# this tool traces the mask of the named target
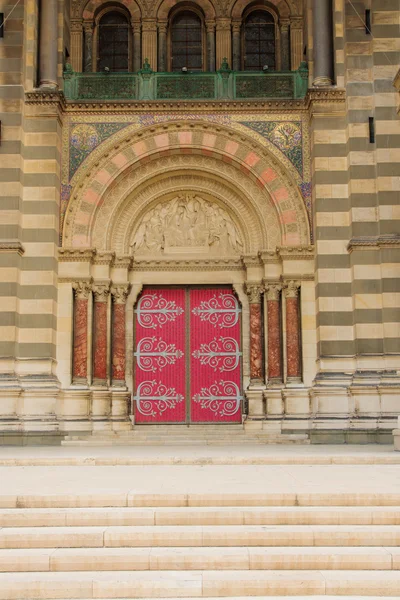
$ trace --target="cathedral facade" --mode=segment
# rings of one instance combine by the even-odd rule
[[[0,118],[1,122],[0,167],[0,441],[5,443],[60,442],[64,436],[127,431],[149,424],[242,424],[247,432],[302,433],[313,442],[389,442],[400,411],[400,137],[399,101],[400,11],[399,0],[71,0],[0,0]]]

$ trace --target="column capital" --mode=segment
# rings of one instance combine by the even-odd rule
[[[297,298],[299,294],[300,284],[298,281],[289,281],[285,283],[284,289],[285,297],[288,298]]]
[[[83,23],[83,28],[86,34],[87,33],[93,33],[94,26],[93,21],[89,20],[84,20]]]
[[[240,33],[242,24],[241,20],[233,20],[232,23],[232,31],[235,33]]]
[[[207,20],[205,21],[206,29],[207,33],[214,33],[216,24],[215,21],[216,20]]]
[[[125,283],[127,284],[113,284],[111,288],[111,293],[115,304],[125,304],[131,287],[129,283]]]
[[[164,21],[158,21],[157,24],[158,32],[166,34],[167,32],[167,25],[168,25],[166,20],[162,20]]]
[[[261,283],[257,282],[246,282],[245,285],[245,291],[248,296],[249,296],[249,300],[250,304],[260,304],[261,302],[261,296],[264,290],[264,289]]]
[[[110,282],[108,281],[97,281],[99,282],[95,282],[93,286],[93,290],[95,302],[106,302],[109,294],[110,292]]]
[[[73,288],[76,299],[85,300],[87,300],[92,290],[92,281],[90,280],[78,280],[73,283],[72,288]]]
[[[279,295],[282,289],[282,284],[279,282],[269,282],[265,281],[264,283],[264,287],[267,298],[267,301],[278,301],[279,299]]]
[[[291,16],[289,20],[290,22],[290,27],[293,29],[303,29],[303,18],[301,17],[297,17]]]
[[[279,26],[280,24],[281,31],[288,31],[289,29],[290,23],[290,19],[288,18],[281,18],[279,21]]]
[[[81,33],[83,29],[83,21],[80,19],[72,19],[70,23],[70,29],[71,33]]]
[[[157,30],[157,23],[153,20],[148,20],[150,21],[144,20],[142,22],[142,31],[145,32],[156,32]]]
[[[230,18],[222,17],[224,18],[217,18],[216,23],[216,25],[217,31],[226,31],[231,29],[231,23],[232,23]]]

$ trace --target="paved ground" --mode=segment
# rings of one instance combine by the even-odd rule
[[[0,495],[88,494],[153,493],[161,494],[254,493],[266,494],[291,492],[312,494],[323,493],[373,493],[400,494],[400,464],[195,464],[187,465],[180,464],[110,465],[88,466],[80,465],[60,466],[56,464],[44,466],[0,466]],[[282,463],[291,457],[297,460],[302,457],[347,457],[354,462],[355,458],[398,458],[399,454],[394,453],[391,447],[373,446],[361,446],[261,447],[252,448],[219,447],[215,448],[194,447],[98,448],[0,448],[0,460],[45,458],[49,460],[65,457],[76,458],[82,461],[95,457],[111,458],[115,461],[131,457],[152,459],[162,456],[201,459],[233,456],[238,463],[243,456],[256,458],[261,456],[281,458]]]

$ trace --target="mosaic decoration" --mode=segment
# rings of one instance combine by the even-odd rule
[[[281,122],[271,121],[242,121],[241,124],[255,131],[275,145],[290,161],[294,165],[302,178],[303,176],[303,158],[302,135],[302,122],[285,121]]]
[[[73,126],[70,135],[69,179],[71,180],[73,176],[82,163],[91,153],[97,147],[108,138],[130,124],[126,123],[96,123],[92,124],[84,123],[80,123]]]
[[[60,213],[60,224],[59,237],[59,241],[60,247],[62,244],[62,235],[64,220],[70,197],[72,186],[64,184],[61,184],[61,190]]]
[[[182,120],[187,121],[193,121],[204,120],[222,125],[230,125],[232,121],[230,116],[226,115],[212,114],[205,115],[201,114],[191,114],[169,115],[162,114],[158,115],[154,114],[146,114],[142,115],[139,115],[139,124],[144,127],[170,121]]]

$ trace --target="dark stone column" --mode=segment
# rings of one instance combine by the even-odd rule
[[[211,72],[215,72],[216,63],[215,34],[215,21],[206,21],[207,39],[207,70]]]
[[[39,46],[40,50],[39,57],[39,84],[41,88],[50,88],[55,89],[58,87],[57,76],[58,54],[58,0],[41,0],[40,5],[40,41]]]
[[[331,0],[313,0],[312,10],[313,20],[313,60],[314,64],[313,85],[318,87],[329,86],[333,85],[333,34],[332,5]]]
[[[163,72],[167,71],[167,66],[166,62],[167,54],[167,22],[159,22],[158,25],[158,71]]]
[[[290,48],[289,25],[289,20],[281,20],[281,70],[286,71],[290,70]]]
[[[84,22],[84,72],[92,72],[93,70],[93,26],[92,22]]]
[[[136,22],[133,25],[133,71],[136,72],[140,70],[141,66],[141,27],[140,23]]]
[[[241,41],[240,37],[241,27],[241,21],[233,21],[232,26],[232,53],[233,57],[232,66],[233,70],[237,71],[241,71]]]

